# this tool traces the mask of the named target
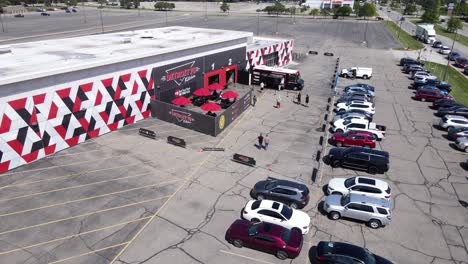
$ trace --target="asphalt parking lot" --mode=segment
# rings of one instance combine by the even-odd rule
[[[271,255],[244,248],[235,248],[224,240],[225,231],[240,214],[249,197],[249,191],[256,182],[269,176],[297,180],[309,185],[311,192],[309,205],[304,209],[312,218],[312,230],[305,236],[301,255],[289,263],[310,263],[311,248],[321,240],[339,240],[362,246],[397,263],[466,263],[468,238],[468,213],[458,200],[468,201],[467,172],[461,166],[468,156],[450,147],[442,132],[431,125],[435,119],[427,104],[410,99],[413,91],[406,88],[410,83],[396,65],[398,60],[388,48],[399,46],[378,23],[367,23],[357,22],[317,21],[302,20],[295,24],[285,19],[279,24],[280,36],[295,37],[298,51],[317,50],[320,55],[307,57],[294,68],[300,69],[306,84],[303,94],[311,95],[310,107],[294,104],[293,94],[281,90],[282,105],[280,109],[273,108],[277,95],[271,89],[259,94],[257,105],[247,111],[217,139],[155,120],[148,119],[0,176],[0,221],[0,258],[7,263],[285,263]],[[318,205],[324,196],[323,187],[331,177],[366,174],[349,170],[335,169],[325,165],[313,183],[312,172],[318,165],[315,158],[320,149],[319,140],[328,98],[331,94],[330,82],[338,55],[341,67],[358,66],[373,67],[374,76],[368,83],[376,86],[376,122],[387,126],[387,136],[377,147],[390,152],[391,158],[390,172],[379,176],[389,182],[393,190],[393,223],[385,228],[372,230],[365,225],[345,220],[331,221],[318,210]],[[256,18],[210,17],[206,23],[201,18],[177,22],[186,25],[255,31]],[[234,152],[256,157],[257,167],[246,167],[230,160]],[[254,146],[258,133],[269,133],[271,140],[269,151],[259,150]],[[165,143],[168,134],[186,139],[188,146],[185,150]],[[155,141],[136,135],[140,126],[154,130],[160,137]],[[202,146],[224,147],[226,152],[199,152]],[[274,23],[263,23],[259,28],[266,34],[272,34],[275,29]],[[335,52],[334,58],[321,55],[324,51]],[[340,79],[339,88],[352,82]]]

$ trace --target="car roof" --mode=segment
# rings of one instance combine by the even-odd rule
[[[378,150],[361,147],[349,147],[347,150],[351,152],[355,152],[368,153],[377,156],[383,156],[388,158],[389,157],[389,153],[385,151]]]
[[[466,117],[454,115],[446,115],[445,117],[448,119],[463,120],[468,120]]]
[[[260,204],[258,208],[258,210],[263,209],[267,209],[280,212],[283,206],[284,206],[282,203],[270,200],[261,200]]]
[[[389,200],[382,198],[371,197],[363,194],[350,193],[349,196],[351,204],[352,203],[356,203],[374,206],[376,206],[389,209],[391,205]]]
[[[380,189],[384,190],[388,189],[388,183],[382,180],[374,178],[359,176],[356,177],[356,182],[360,184],[360,185],[373,186]]]
[[[267,234],[279,237],[280,236],[282,235],[285,229],[284,227],[274,224],[265,222],[261,222],[260,225],[262,225],[260,229],[259,227],[259,234]]]
[[[346,243],[338,242],[328,242],[322,241],[318,243],[317,249],[318,253],[325,256],[326,255],[340,255],[349,256],[360,260],[364,260],[365,259],[366,249],[365,249],[361,247]]]
[[[274,177],[267,177],[266,182],[270,183],[274,183],[274,186],[286,187],[290,189],[296,189],[302,191],[307,190],[307,187],[303,184],[296,182],[287,180],[272,178]]]
[[[373,136],[373,133],[366,131],[355,130],[351,130],[347,132],[347,135],[362,135]]]

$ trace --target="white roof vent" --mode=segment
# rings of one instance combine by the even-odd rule
[[[141,38],[149,39],[153,38],[153,36],[152,32],[148,31],[144,31],[141,35]]]
[[[4,45],[0,46],[0,54],[10,53],[12,52],[11,50],[11,46],[9,45]]]

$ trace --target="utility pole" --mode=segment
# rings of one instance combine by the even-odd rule
[[[167,9],[165,12],[165,20],[166,28],[168,25],[168,20],[167,13]]]
[[[278,26],[279,12],[277,12],[276,21],[276,27],[275,34],[278,34]]]

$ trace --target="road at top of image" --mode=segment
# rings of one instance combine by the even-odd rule
[[[154,119],[145,120],[1,175],[0,256],[5,263],[91,263],[95,264],[120,263],[214,263],[314,263],[314,248],[320,240],[344,241],[363,247],[396,263],[463,264],[467,260],[468,230],[466,209],[458,201],[468,201],[468,184],[464,167],[468,155],[457,150],[444,138],[445,132],[432,125],[437,119],[426,103],[414,101],[407,76],[402,74],[397,64],[399,60],[390,49],[400,45],[379,22],[268,18],[252,16],[204,17],[199,14],[168,21],[168,25],[209,27],[257,32],[261,35],[296,39],[294,50],[303,56],[290,67],[300,70],[306,84],[301,96],[310,95],[309,105],[295,103],[297,92],[266,89],[262,92],[254,86],[258,102],[217,138],[211,137]],[[340,60],[339,69],[352,66],[373,67],[373,77],[369,80],[338,80],[338,90],[355,82],[364,82],[376,86],[376,109],[375,122],[387,126],[386,138],[376,147],[390,152],[390,171],[384,174],[372,176],[388,182],[392,188],[392,223],[386,227],[374,230],[361,223],[344,219],[333,221],[323,214],[320,205],[325,196],[323,189],[331,177],[368,175],[364,172],[321,165],[320,177],[313,178],[313,170],[319,166],[316,157],[317,151],[322,150],[319,137],[327,135],[320,129],[332,116],[326,118],[328,99],[334,94],[331,85],[338,56]],[[311,228],[304,241],[300,255],[294,260],[279,260],[273,255],[246,248],[237,248],[225,241],[225,233],[230,224],[240,217],[243,206],[251,199],[250,191],[254,184],[269,176],[302,182],[310,188],[310,202],[303,210],[311,217]],[[257,167],[249,167],[230,161],[235,152],[256,158]],[[146,25],[130,25],[136,29],[165,26],[165,17],[155,12],[158,18]],[[186,139],[187,149],[166,144],[165,138],[170,135]],[[271,140],[268,151],[255,146],[259,133],[268,134]],[[136,135],[140,127],[154,130],[160,139],[152,140]],[[62,23],[65,29],[77,29],[63,17],[51,17],[48,23]],[[115,15],[115,24],[128,22],[129,17],[138,14],[123,12]],[[225,147],[225,152],[201,152],[201,147]],[[318,55],[305,55],[309,50],[318,51]],[[326,144],[324,156],[334,146]],[[323,52],[334,52],[334,57],[323,56]],[[282,107],[274,108],[279,95]],[[27,31],[26,23],[17,27]],[[100,26],[96,18],[96,34]]]

